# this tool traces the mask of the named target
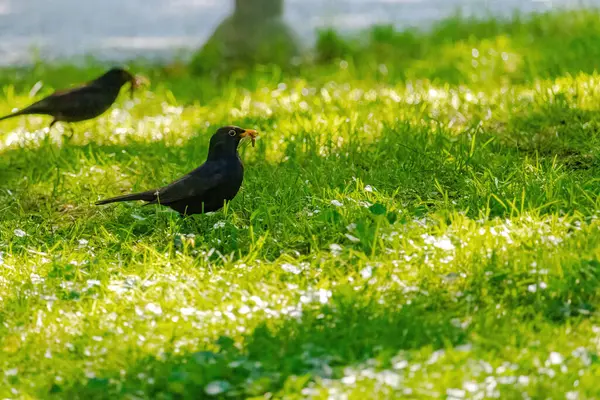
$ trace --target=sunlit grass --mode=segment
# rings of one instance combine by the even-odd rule
[[[115,107],[97,120],[76,125],[70,140],[59,128],[47,131],[48,117],[25,117],[2,121],[0,139],[0,395],[4,398],[201,398],[210,396],[296,398],[599,398],[600,302],[600,180],[600,78],[592,61],[599,52],[597,12],[549,14],[507,22],[445,21],[429,33],[398,33],[377,27],[365,43],[323,33],[314,58],[289,71],[267,66],[223,76],[193,76],[183,67],[138,67],[154,84],[131,101],[124,95]],[[209,136],[224,123],[260,130],[257,146],[240,148],[246,169],[242,190],[223,212],[183,219],[164,208],[132,203],[95,207],[97,199],[165,184],[205,161]],[[23,105],[55,88],[94,77],[103,68],[37,65],[32,71],[6,70],[2,113]],[[34,97],[28,93],[38,80],[43,83]]]

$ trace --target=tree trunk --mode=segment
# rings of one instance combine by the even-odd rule
[[[235,0],[235,14],[245,18],[262,19],[277,17],[281,17],[283,14],[283,0]]]
[[[229,72],[234,69],[247,67],[254,64],[274,64],[284,65],[290,62],[291,58],[299,53],[293,32],[286,25],[283,20],[283,0],[235,0],[235,9],[232,15],[227,18],[221,23],[201,50],[197,53],[192,61],[192,69],[198,73],[217,72]]]

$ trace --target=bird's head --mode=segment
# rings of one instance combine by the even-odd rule
[[[119,67],[115,67],[106,72],[104,75],[99,78],[103,83],[120,88],[127,83],[131,83],[130,92],[132,98],[135,91],[134,90],[149,82],[146,78],[139,75],[133,75],[125,69]]]
[[[209,157],[212,154],[219,154],[230,153],[235,154],[238,146],[243,139],[248,138],[252,141],[252,146],[254,147],[258,131],[251,129],[245,129],[235,126],[225,126],[218,129],[215,134],[211,137],[209,151]]]

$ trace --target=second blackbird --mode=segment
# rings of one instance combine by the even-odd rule
[[[123,68],[113,68],[101,76],[90,82],[75,88],[57,91],[33,104],[23,109],[0,118],[0,121],[6,119],[18,116],[35,114],[55,117],[49,127],[61,121],[70,123],[82,121],[94,118],[105,112],[115,101],[123,85],[131,82],[131,95],[133,95],[133,90],[141,84],[143,78],[134,76]]]
[[[245,129],[235,126],[226,126],[218,129],[211,138],[206,162],[186,175],[165,187],[138,193],[130,194],[99,201],[95,205],[101,205],[116,202],[139,200],[145,201],[149,204],[158,204],[170,207],[183,215],[190,215],[216,211],[222,208],[225,202],[232,200],[238,192],[243,180],[244,167],[237,151],[240,141],[244,138],[249,137],[254,147],[255,139],[258,134],[255,130]]]

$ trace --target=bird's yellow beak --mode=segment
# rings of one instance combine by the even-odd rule
[[[250,129],[244,129],[246,130],[242,133],[240,135],[241,138],[250,137],[252,142],[252,146],[254,147],[255,145],[256,137],[258,136],[258,132],[256,130]]]
[[[137,75],[132,78],[131,82],[130,93],[131,97],[133,98],[134,91],[142,86],[149,84],[149,80],[145,77],[140,75]]]

